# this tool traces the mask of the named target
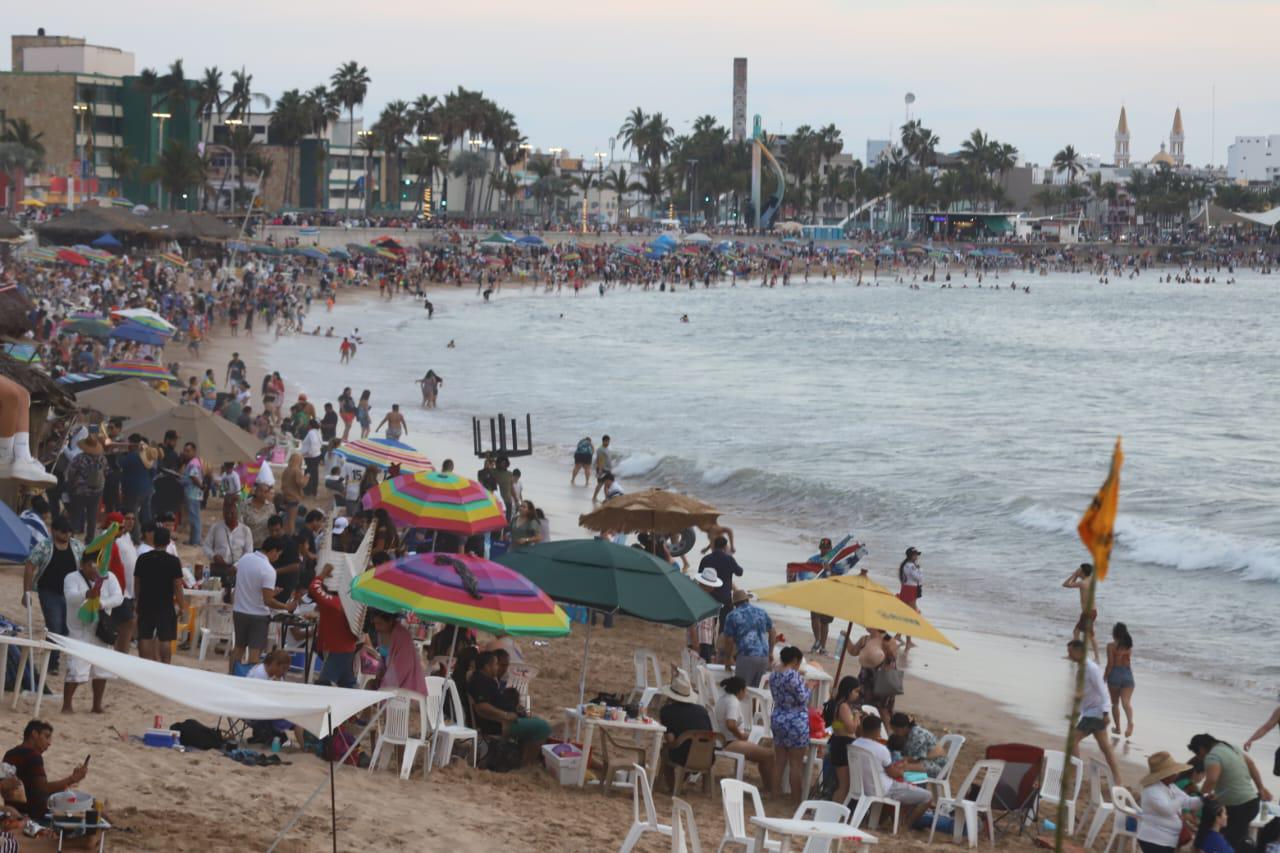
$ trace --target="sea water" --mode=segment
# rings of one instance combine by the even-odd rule
[[[793,532],[794,559],[806,559],[818,537],[854,533],[869,544],[877,574],[891,576],[908,545],[924,551],[925,609],[942,600],[972,628],[1016,637],[1066,638],[1079,612],[1077,594],[1059,584],[1085,558],[1074,527],[1106,473],[1115,438],[1123,436],[1125,457],[1112,574],[1099,590],[1099,638],[1104,644],[1114,621],[1125,621],[1136,641],[1135,661],[1271,696],[1280,670],[1280,457],[1280,277],[1221,270],[1216,284],[1164,284],[1150,271],[1136,279],[1006,272],[982,280],[954,272],[949,290],[936,283],[817,281],[767,289],[755,283],[669,291],[614,290],[553,293],[506,288],[486,304],[469,288],[432,293],[437,315],[430,322],[420,304],[406,298],[332,315],[343,335],[357,325],[364,342],[351,366],[337,366],[337,341],[304,337],[279,341],[270,359],[310,393],[334,400],[343,386],[372,389],[376,419],[395,401],[415,420],[419,394],[412,384],[430,368],[445,376],[441,413],[465,437],[471,415],[532,413],[536,450],[568,469],[571,449],[580,437],[612,434],[623,488],[654,484],[690,492],[741,518],[767,520]],[[743,553],[750,586],[783,581],[783,566],[759,566]]]

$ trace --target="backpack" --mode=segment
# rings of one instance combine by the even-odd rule
[[[480,766],[492,772],[504,773],[519,769],[522,764],[522,755],[520,746],[511,740],[501,739],[487,740],[488,746],[479,762]]]
[[[189,719],[171,725],[170,729],[178,732],[181,745],[185,747],[203,750],[221,749],[224,742],[222,735],[215,729],[209,727],[193,719]]]

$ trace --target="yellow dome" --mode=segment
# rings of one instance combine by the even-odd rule
[[[1171,166],[1176,166],[1176,161],[1172,156],[1162,149],[1160,152],[1152,157],[1149,162],[1154,165],[1159,164],[1165,164]]]

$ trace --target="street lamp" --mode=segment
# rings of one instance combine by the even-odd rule
[[[235,211],[236,195],[236,178],[237,180],[236,170],[237,166],[234,149],[229,143],[228,148],[232,155],[231,172],[231,197],[229,206],[231,211]],[[224,121],[224,125],[233,128],[231,132],[228,136],[228,142],[230,143],[230,136],[234,133],[234,129],[244,124],[243,120],[236,118],[229,118]]]
[[[369,190],[371,177],[370,158],[370,153],[368,148],[362,145],[363,152],[364,190],[364,207],[366,214],[369,210]],[[359,130],[356,135],[363,140],[367,139],[373,135],[373,130]],[[348,186],[348,203],[345,209],[349,209],[349,197],[350,189]]]
[[[164,141],[164,122],[171,117],[171,113],[159,111],[152,111],[151,118],[159,120],[159,127],[157,137],[157,145],[154,160],[157,164]],[[156,184],[157,200],[157,204],[159,208],[163,209],[163,196],[159,178],[157,178]]]
[[[87,103],[77,102],[72,106],[76,115],[77,135],[76,141],[77,161],[80,165],[80,175],[72,175],[69,180],[67,197],[68,201],[68,209],[74,210],[77,192],[77,186],[76,179],[84,174],[83,160],[87,152],[88,147],[86,139],[82,142],[80,137],[84,136],[83,117],[90,107]]]

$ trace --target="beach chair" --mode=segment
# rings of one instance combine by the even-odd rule
[[[1044,761],[1044,750],[1039,747],[1017,743],[992,745],[986,750],[985,759],[1004,761],[1004,769],[991,806],[998,815],[995,819],[995,827],[1002,833],[1027,831],[1029,824],[1033,830],[1039,800],[1040,784]]]
[[[629,853],[645,833],[656,833],[670,838],[674,832],[672,826],[659,823],[653,799],[651,784],[643,765],[633,765],[635,783],[633,789],[633,822],[619,849],[619,853]]]
[[[668,759],[669,750],[664,750],[663,758],[670,766],[673,773],[672,796],[679,796],[681,785],[687,775],[699,774],[703,787],[704,793],[710,793],[714,797],[714,787],[713,770],[716,759],[716,734],[712,731],[686,731],[669,748],[673,750],[685,744],[690,745],[683,764],[676,764]]]
[[[662,686],[661,669],[657,655],[649,650],[641,648],[635,650],[633,656],[633,662],[635,670],[635,683],[630,697],[631,701],[637,703],[640,710],[646,710],[653,698],[659,694]]]
[[[643,765],[647,760],[647,749],[635,743],[628,744],[619,742],[604,728],[600,728],[599,733],[602,741],[601,760],[603,767],[603,774],[601,778],[601,788],[604,793],[610,793],[616,777],[619,773],[629,775],[631,767],[638,763]]]
[[[447,766],[455,743],[471,741],[471,766],[476,767],[478,756],[478,731],[465,725],[466,718],[456,686],[451,679],[435,676],[426,679],[428,692],[425,705],[426,709],[427,725],[431,738],[428,768]],[[446,722],[446,709],[453,719],[452,723]]]
[[[526,664],[513,662],[509,665],[504,686],[516,690],[520,698],[520,703],[527,715],[531,713],[530,681],[538,675],[538,667]]]
[[[1141,809],[1128,789],[1118,786],[1112,788],[1111,799],[1114,806],[1111,835],[1103,853],[1111,853],[1112,846],[1119,839],[1128,838],[1131,853],[1135,853],[1138,849],[1137,833],[1141,817]],[[1117,848],[1117,853],[1122,853],[1123,841]],[[1128,825],[1131,818],[1134,822],[1134,826],[1131,830]]]
[[[845,822],[850,816],[850,810],[844,806],[827,800],[806,800],[798,806],[792,819],[836,823]],[[827,838],[809,838],[802,849],[802,853],[831,853],[835,840]]]
[[[383,769],[390,759],[391,747],[400,746],[402,750],[400,777],[404,781],[409,778],[419,750],[424,752],[424,775],[427,771],[428,743],[427,713],[425,698],[414,692],[401,689],[386,703],[383,721],[369,765],[369,771]],[[416,705],[419,712],[419,729],[416,737],[410,735],[412,709]],[[387,755],[381,754],[384,746],[388,747]]]
[[[1093,758],[1087,758],[1085,773],[1089,788],[1089,804],[1080,821],[1081,825],[1089,824],[1084,846],[1091,849],[1107,820],[1114,812],[1114,805],[1111,799],[1111,792],[1115,786],[1115,780],[1108,765],[1104,762]]]
[[[945,757],[945,762],[942,770],[937,777],[926,779],[925,786],[933,791],[935,799],[951,799],[950,777],[960,752],[966,740],[963,735],[955,734],[947,734],[937,742],[946,750]]]
[[[672,798],[672,840],[671,849],[672,853],[702,853],[697,826],[693,811],[688,803],[678,798]]]
[[[1055,808],[1059,803],[1064,770],[1065,753],[1055,750],[1045,751],[1044,777],[1041,786],[1041,798],[1044,804]],[[1066,802],[1066,819],[1065,828],[1067,835],[1073,836],[1075,832],[1075,812],[1084,778],[1084,761],[1077,756],[1072,755],[1070,763],[1072,777],[1068,787],[1068,798]]]
[[[770,691],[765,688],[758,688],[747,687],[751,718],[750,723],[753,730],[758,727],[763,729],[769,734],[765,736],[771,736],[771,723],[772,697]]]
[[[883,772],[875,757],[870,752],[850,744],[847,748],[850,783],[849,793],[843,806],[847,808],[856,800],[850,821],[853,828],[860,829],[863,821],[874,807],[873,823],[878,826],[881,806],[889,806],[893,811],[893,834],[897,835],[900,816],[901,803],[888,797],[883,784]]]
[[[1003,761],[987,759],[976,762],[960,787],[961,794],[956,797],[937,800],[928,842],[932,844],[939,817],[945,808],[951,810],[953,822],[953,840],[958,840],[963,827],[970,848],[977,847],[981,816],[986,815],[989,836],[993,847],[995,843],[995,822],[993,814],[993,801],[1006,767]],[[982,778],[978,784],[980,774]]]
[[[232,609],[230,605],[211,605],[207,608],[206,625],[200,629],[200,643],[198,657],[201,661],[205,660],[211,643],[216,645],[217,642],[224,641],[228,644],[223,653],[229,653],[229,649],[234,642],[234,633]]]
[[[747,824],[745,813],[745,797],[750,794],[754,815],[758,817],[765,817],[766,813],[762,803],[759,791],[754,785],[733,779],[721,779],[720,784],[725,822],[725,831],[717,851],[721,853],[727,845],[741,846],[746,853],[763,853],[780,850],[782,843],[769,839],[767,832],[763,851],[757,851],[752,830]]]

